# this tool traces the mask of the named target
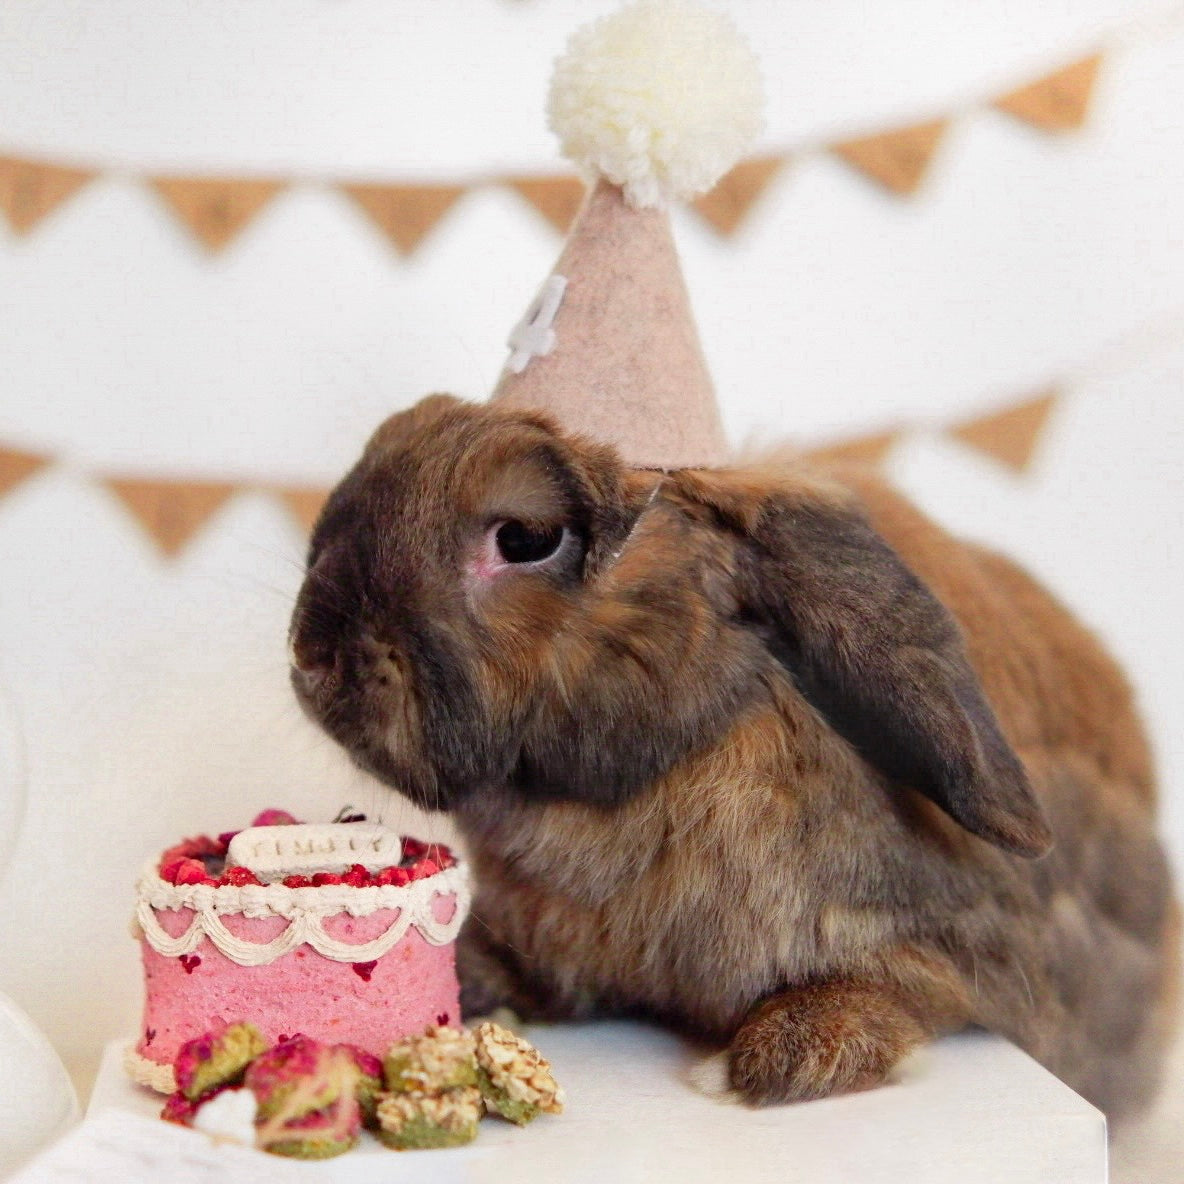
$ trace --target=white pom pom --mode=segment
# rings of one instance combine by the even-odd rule
[[[756,57],[729,18],[685,0],[642,0],[576,31],[554,70],[548,104],[549,126],[560,138],[565,155],[584,168],[621,186],[633,206],[654,206],[664,199],[688,199],[707,190],[738,161],[762,128],[763,85]]]

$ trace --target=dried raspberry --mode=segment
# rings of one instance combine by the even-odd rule
[[[161,869],[162,878],[176,885],[201,884],[215,884],[213,878],[208,875],[204,864],[199,860],[191,858],[184,858],[172,861],[166,868]]]
[[[185,1097],[184,1093],[178,1091],[168,1096],[160,1115],[163,1120],[187,1126],[192,1125],[192,1121],[197,1109],[197,1105]]]
[[[371,976],[377,964],[376,960],[371,961],[351,963],[352,970],[364,981],[369,983]]]
[[[409,883],[411,878],[408,869],[395,866],[383,868],[372,877],[374,883],[380,885],[404,886]]]
[[[333,873],[317,872],[312,877],[312,885],[316,887],[331,885],[338,885],[343,882],[341,876]]]
[[[363,865],[354,863],[342,877],[342,882],[351,886],[359,888],[371,885],[372,881],[369,873]]]
[[[251,869],[241,866],[235,866],[225,870],[219,881],[220,884],[236,886],[257,885],[262,883]]]
[[[414,864],[410,870],[410,879],[413,881],[418,881],[437,874],[440,869],[433,859],[425,858]]]
[[[312,886],[312,880],[304,875],[296,874],[285,877],[282,882],[287,888],[302,888]]]
[[[405,836],[402,840],[402,854],[403,860],[416,860],[423,857],[427,852],[428,848],[427,844],[417,839]]]
[[[195,969],[200,966],[202,961],[199,955],[180,955],[179,960],[184,969],[187,974],[192,974]]]
[[[236,835],[241,832],[237,831],[233,831],[223,832],[218,835],[218,842],[222,849],[222,853],[224,854],[230,843]]]
[[[180,858],[201,859],[202,857],[219,858],[225,855],[225,848],[217,841],[204,834],[185,839],[164,851],[160,858],[159,867]]]
[[[445,845],[433,843],[428,845],[426,855],[434,861],[441,870],[455,865],[456,860],[449,847]]]
[[[297,819],[287,811],[276,809],[266,809],[256,816],[252,822],[252,826],[257,827],[287,825],[295,825],[299,824]]]

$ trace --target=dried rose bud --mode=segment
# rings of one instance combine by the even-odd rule
[[[190,1101],[195,1101],[215,1088],[237,1083],[241,1080],[249,1064],[267,1048],[267,1041],[255,1027],[248,1023],[235,1023],[218,1032],[208,1032],[181,1045],[173,1064],[179,1091]]]

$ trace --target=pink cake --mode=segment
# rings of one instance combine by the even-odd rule
[[[454,941],[469,906],[467,871],[445,846],[425,844],[364,821],[301,826],[281,811],[266,811],[251,828],[234,834],[185,840],[148,864],[138,882],[134,933],[141,943],[146,993],[142,1030],[126,1059],[128,1071],[137,1081],[166,1093],[175,1089],[172,1061],[183,1042],[232,1022],[249,1021],[272,1043],[298,1032],[322,1041],[351,1044],[381,1057],[390,1044],[434,1024],[460,1024]]]

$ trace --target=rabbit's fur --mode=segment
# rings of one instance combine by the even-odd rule
[[[994,553],[956,541],[867,473],[814,473],[791,464],[665,473],[624,468],[613,449],[561,432],[548,418],[435,396],[384,423],[328,503],[311,541],[309,572],[293,618],[293,683],[308,711],[368,770],[424,807],[452,810],[472,857],[478,890],[458,953],[466,1013],[506,1004],[525,1017],[646,1014],[729,1045],[730,1084],[754,1103],[814,1097],[877,1084],[912,1047],[939,1033],[976,1023],[1008,1036],[1093,1101],[1115,1114],[1148,1098],[1174,1001],[1177,920],[1165,858],[1155,836],[1153,771],[1125,680],[1094,639],[1024,573]],[[563,542],[540,562],[504,563],[498,529],[508,519]]]

